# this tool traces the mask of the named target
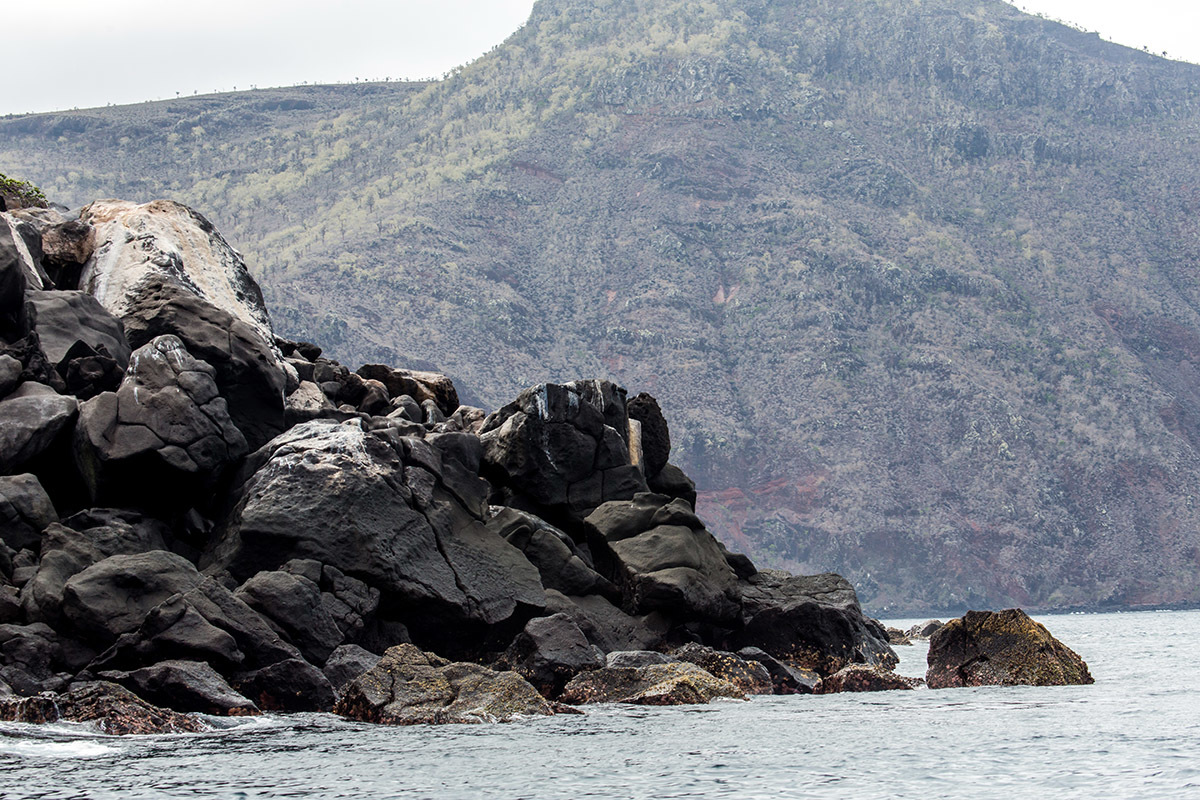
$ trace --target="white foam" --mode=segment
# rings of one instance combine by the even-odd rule
[[[17,740],[0,740],[0,752],[24,757],[41,758],[93,758],[117,753],[119,748],[87,740],[67,741]]]

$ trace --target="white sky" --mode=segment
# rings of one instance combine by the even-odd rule
[[[456,65],[472,60],[505,39],[527,19],[534,0],[205,0],[201,3],[172,0],[56,0],[51,4],[3,0],[4,51],[10,74],[0,87],[0,114],[91,107],[245,88],[390,78],[439,76]],[[1200,63],[1200,2],[1193,0],[1018,0],[1013,3],[1029,12],[1069,21],[1121,43]]]

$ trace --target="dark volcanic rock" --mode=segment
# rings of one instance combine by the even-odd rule
[[[898,660],[888,644],[887,635],[879,624],[863,615],[853,588],[843,577],[833,574],[810,576],[793,576],[774,570],[763,570],[743,584],[742,609],[745,626],[736,636],[744,645],[758,647],[775,657],[793,665],[814,670],[825,677],[852,663],[863,663],[892,668]]]
[[[656,398],[646,393],[642,393],[629,400],[627,405],[629,417],[641,423],[641,436],[645,473],[650,478],[656,477],[668,463],[671,447],[669,429]]]
[[[171,335],[178,337],[192,356],[212,366],[216,383],[234,422],[253,450],[285,429],[284,404],[286,381],[280,360],[256,328],[162,276],[153,276],[140,286],[136,299],[121,316],[130,345],[138,349],[160,336]]]
[[[533,515],[510,508],[503,508],[487,522],[487,527],[523,553],[538,570],[545,588],[557,590],[567,595],[601,594],[619,600],[620,592],[612,583],[597,573],[581,556],[578,548],[569,536]]]
[[[235,591],[236,596],[266,619],[313,664],[321,666],[343,640],[343,633],[322,602],[320,586],[307,578],[282,571],[259,572]]]
[[[320,670],[300,657],[276,662],[260,669],[234,676],[233,685],[240,692],[255,702],[260,709],[270,711],[299,712],[327,712],[333,710],[336,697],[330,682]]]
[[[755,660],[743,658],[739,655],[722,651],[694,643],[689,643],[671,652],[671,656],[676,660],[695,664],[716,677],[731,683],[747,694],[773,694],[774,684],[770,673],[764,665]]]
[[[35,475],[27,474],[0,477],[0,542],[17,551],[27,548],[34,549],[40,546],[41,532],[50,524],[59,520],[52,502]]]
[[[69,676],[61,674],[64,667],[64,654],[61,638],[47,625],[40,623],[27,625],[7,624],[0,625],[0,678],[21,695],[32,695],[41,691],[61,689]]]
[[[346,686],[353,680],[377,665],[382,657],[357,645],[350,644],[339,646],[326,661],[322,671],[339,697],[343,694]]]
[[[988,685],[1074,685],[1094,683],[1087,666],[1080,656],[1053,637],[1046,628],[1017,608],[998,612],[970,611],[964,617],[950,621],[931,636],[926,679],[931,689]]]
[[[603,596],[595,595],[567,597],[554,590],[547,590],[547,612],[566,614],[576,623],[591,643],[606,653],[617,651],[649,650],[661,644],[669,625],[661,614],[632,616],[619,609]]]
[[[89,294],[77,291],[35,291],[26,293],[27,313],[30,324],[36,329],[43,354],[49,363],[64,371],[69,354],[74,346],[81,342],[96,352],[102,352],[112,358],[123,370],[128,364],[132,349],[125,337],[123,324]]]
[[[153,706],[137,697],[127,689],[113,683],[98,681],[74,685],[68,692],[57,695],[47,695],[0,702],[0,720],[34,723],[51,723],[61,721],[91,723],[104,733],[114,735],[182,733],[193,733],[207,731],[211,728],[195,717]]]
[[[762,665],[770,675],[776,694],[810,694],[814,692],[821,679],[819,674],[812,670],[795,667],[782,662],[757,647],[745,647],[736,652],[740,657],[748,661],[755,661]]]
[[[63,614],[82,635],[100,646],[107,646],[115,642],[120,635],[137,630],[149,612],[173,595],[185,593],[199,586],[204,580],[191,563],[179,556],[164,550],[135,555],[114,555],[87,568],[67,581],[63,591]]]
[[[527,623],[523,631],[516,637],[506,653],[504,659],[508,666],[527,680],[544,696],[553,699],[561,692],[563,686],[579,672],[604,666],[603,660],[599,657],[578,626],[565,614],[559,613],[548,617],[535,618]]]
[[[248,453],[246,440],[233,422],[225,399],[219,395],[213,367],[193,357],[177,336],[161,336],[140,347],[131,358],[129,369],[117,393],[106,392],[83,403],[75,442],[93,503],[125,503],[155,507],[187,507],[218,479],[225,467]]]
[[[282,661],[299,658],[299,652],[285,641],[255,612],[228,589],[211,578],[205,576],[195,588],[169,597],[146,614],[137,630],[121,636],[114,645],[97,660],[96,668],[131,669],[140,665],[175,659],[207,661],[227,674],[236,669],[250,671]]]
[[[276,569],[290,559],[313,559],[360,580],[380,591],[382,597],[409,610],[408,624],[424,627],[430,638],[444,637],[451,647],[457,638],[445,625],[469,623],[491,626],[508,620],[522,608],[541,608],[545,601],[537,571],[521,553],[484,527],[482,494],[475,495],[477,507],[464,506],[462,498],[475,494],[471,484],[446,483],[439,453],[420,439],[392,436],[388,430],[366,432],[359,424],[315,421],[292,428],[253,456],[236,491],[237,505],[222,525],[221,534],[202,563],[222,567],[243,580],[260,571]]]
[[[600,506],[586,520],[598,541],[606,543],[614,558],[614,571],[620,578],[626,609],[634,613],[661,611],[675,618],[725,624],[736,622],[740,612],[740,593],[736,575],[727,562],[723,549],[684,502],[653,494],[639,494],[627,501],[613,501]]]
[[[561,702],[572,704],[616,702],[649,705],[705,704],[718,697],[745,699],[745,693],[733,684],[715,677],[703,669],[691,663],[674,662],[634,668],[606,668],[580,673],[567,684],[559,698]]]
[[[376,666],[350,683],[335,709],[336,713],[350,719],[390,725],[503,722],[526,716],[547,716],[555,713],[555,708],[527,682],[514,672],[497,672],[472,663],[453,663],[407,644],[390,648]]]
[[[181,712],[195,712],[225,716],[245,716],[258,714],[259,710],[250,700],[233,690],[224,679],[206,662],[171,660],[128,672],[103,672],[100,677],[128,688],[146,701]]]
[[[453,383],[447,376],[436,373],[392,368],[381,365],[364,365],[357,370],[357,375],[364,379],[378,381],[386,390],[389,397],[396,398],[407,396],[418,405],[427,402],[433,402],[442,414],[448,416],[454,414],[459,406],[459,398]],[[420,423],[420,417],[412,420]]]
[[[524,390],[517,399],[488,417],[480,431],[484,446],[484,470],[489,479],[519,498],[566,513],[585,514],[606,500],[627,499],[647,488],[640,470],[631,465],[627,439],[628,425],[624,397],[625,390],[605,381],[581,381],[569,384],[543,384]]]
[[[0,403],[0,418],[5,422],[0,427],[0,474],[12,474],[45,452],[74,421],[77,414],[77,401],[73,398],[60,395],[48,387],[26,382]]]
[[[879,667],[860,664],[851,664],[833,674],[822,679],[816,688],[815,694],[827,694],[847,692],[866,692],[913,689],[916,681]]]

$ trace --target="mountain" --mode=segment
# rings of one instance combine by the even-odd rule
[[[245,252],[284,335],[321,341],[337,359],[436,366],[454,377],[464,400],[492,408],[535,382],[601,376],[658,396],[671,427],[675,458],[701,488],[700,511],[712,530],[765,565],[847,574],[867,606],[882,611],[993,606],[1133,605],[1200,601],[1200,451],[1200,66],[1171,62],[991,1],[539,0],[528,23],[494,51],[434,84],[380,84],[269,90],[0,120],[0,171],[32,180],[60,202],[79,203],[96,196],[172,197],[200,208]]]

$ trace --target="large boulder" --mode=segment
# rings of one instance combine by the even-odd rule
[[[337,647],[325,663],[322,671],[332,686],[336,695],[340,697],[349,683],[374,667],[379,663],[381,656],[352,643]]]
[[[653,664],[636,668],[624,667],[604,668],[580,673],[567,684],[559,698],[561,702],[575,705],[589,703],[609,703],[614,702],[649,705],[705,704],[718,697],[745,699],[745,693],[732,683],[717,678],[698,666],[684,661],[664,664]]]
[[[167,278],[252,327],[264,341],[274,343],[270,321],[260,288],[250,275],[240,254],[231,247],[202,214],[181,204],[164,199],[143,204],[114,200],[99,200],[83,208],[79,220],[94,227],[94,251],[80,278],[80,288],[95,296],[109,310],[122,319],[140,308],[146,283],[153,278]]]
[[[498,672],[473,663],[453,663],[405,643],[389,649],[374,668],[350,682],[335,709],[336,713],[348,719],[390,725],[501,722],[529,716],[547,716],[555,713],[555,708],[526,681],[514,672]]]
[[[36,477],[30,474],[0,476],[0,541],[15,551],[38,548],[42,531],[50,524],[58,521],[58,516],[51,500]]]
[[[99,677],[119,684],[134,692],[144,700],[172,710],[224,716],[242,716],[257,715],[260,711],[249,699],[232,689],[223,677],[207,663],[197,661],[169,660],[127,672],[113,671],[102,673]]]
[[[488,417],[479,432],[484,444],[484,472],[491,481],[515,498],[515,503],[549,507],[557,513],[582,516],[606,500],[627,499],[647,488],[641,470],[631,463],[628,438],[628,418],[625,406],[625,390],[606,381],[583,381],[567,384],[543,384],[524,390],[517,399]]]
[[[94,509],[69,517],[65,524],[52,523],[43,531],[40,544],[41,556],[35,572],[21,590],[21,601],[28,621],[59,625],[62,621],[63,592],[68,580],[87,568],[113,555],[131,555],[166,549],[166,526],[157,521],[141,517],[135,513],[104,509]]]
[[[92,663],[95,669],[135,669],[141,666],[174,659],[205,661],[225,675],[251,672],[276,663],[300,658],[299,652],[279,636],[266,621],[225,587],[210,577],[203,577],[194,588],[172,595],[148,611],[136,629],[124,634]]]
[[[288,387],[287,375],[271,338],[264,338],[260,329],[239,318],[229,311],[193,293],[177,280],[154,274],[138,284],[138,292],[119,315],[125,327],[126,337],[133,348],[140,348],[159,336],[172,335],[178,337],[192,356],[214,367],[216,383],[234,421],[254,450],[285,429],[285,397]]]
[[[640,651],[655,648],[662,643],[669,627],[667,620],[660,613],[638,616],[627,614],[603,596],[597,595],[574,596],[568,597],[555,590],[548,590],[546,594],[547,600],[546,612],[566,614],[579,627],[590,643],[605,653],[620,651]]]
[[[626,610],[637,615],[659,610],[678,620],[730,625],[740,622],[740,592],[737,576],[727,561],[723,549],[684,501],[642,492],[629,500],[606,502],[585,519],[596,552],[602,544],[611,554],[609,572],[622,588]]]
[[[233,676],[233,686],[242,694],[253,700],[260,709],[271,711],[296,712],[332,712],[336,697],[333,687],[322,672],[304,659],[298,657],[273,663],[255,670]]]
[[[123,370],[128,364],[132,349],[126,339],[122,323],[92,296],[81,291],[31,291],[26,294],[26,311],[30,324],[37,332],[42,351],[49,362],[65,372],[69,354],[77,344],[82,343],[95,352],[103,352],[113,359]]]
[[[762,570],[742,583],[742,611],[744,625],[736,637],[740,645],[757,647],[793,666],[814,670],[823,676],[831,675],[852,662],[892,668],[899,662],[888,643],[888,636],[881,625],[863,614],[852,585],[841,576],[830,573],[814,576],[795,576],[777,570]]]
[[[641,427],[641,440],[645,474],[649,477],[657,476],[667,464],[671,448],[671,444],[668,425],[656,399],[647,393],[641,393],[628,401],[628,411],[630,419],[638,421]]]
[[[498,510],[487,523],[487,527],[523,553],[538,570],[545,588],[559,591],[566,595],[602,594],[611,598],[619,598],[620,594],[618,588],[592,568],[575,542],[565,533],[535,516],[515,509],[504,507]]]
[[[1095,682],[1081,656],[1057,640],[1046,628],[1019,609],[1009,609],[1000,612],[972,611],[936,630],[931,637],[926,678],[929,687],[935,689],[968,686],[995,685],[1087,685]]]
[[[32,695],[42,691],[53,691],[63,687],[70,676],[63,671],[67,669],[62,639],[54,630],[41,622],[28,625],[0,624],[0,679],[21,695]]]
[[[224,468],[248,452],[246,439],[232,421],[226,400],[219,395],[213,367],[193,357],[177,336],[159,336],[134,352],[119,391],[103,393],[83,403],[76,438],[77,454],[93,503],[129,504],[134,506],[187,508],[221,477]]]
[[[26,382],[0,403],[0,474],[14,474],[46,452],[75,420],[79,407],[75,398],[60,395],[44,385]]]
[[[564,685],[579,672],[604,667],[604,662],[576,624],[565,614],[560,613],[530,620],[508,649],[504,659],[508,666],[530,682],[542,695],[552,699],[560,693]]]
[[[676,660],[695,664],[716,677],[730,682],[747,694],[771,694],[775,691],[771,674],[765,666],[755,659],[747,659],[737,654],[722,651],[695,643],[689,643],[671,652],[671,656]]]
[[[139,698],[127,689],[111,682],[97,681],[73,686],[69,691],[56,695],[48,695],[0,701],[0,720],[30,723],[51,723],[63,721],[92,724],[102,733],[113,735],[136,735],[178,733],[194,733],[212,730],[209,726],[196,717],[156,707]]]
[[[306,577],[282,571],[259,572],[236,590],[235,595],[267,620],[288,641],[298,648],[306,659],[317,666],[323,665],[330,655],[342,642],[343,634],[335,621],[323,604],[320,586]]]
[[[414,633],[453,648],[470,644],[460,632],[447,626],[490,627],[545,605],[544,592],[535,567],[516,549],[484,527],[484,486],[476,477],[473,490],[461,474],[449,484],[444,480],[441,453],[420,439],[398,436],[391,430],[365,431],[356,419],[343,425],[319,420],[299,425],[262,448],[248,462],[234,496],[236,502],[201,564],[227,569],[241,582],[261,571],[275,570],[291,559],[311,559],[336,569],[381,592],[381,602],[402,611]]]
[[[95,644],[106,647],[112,644],[122,635],[137,630],[149,612],[172,596],[190,591],[200,585],[204,579],[190,562],[170,552],[153,551],[134,555],[114,555],[90,566],[68,580],[63,591],[63,613],[78,632]]]

